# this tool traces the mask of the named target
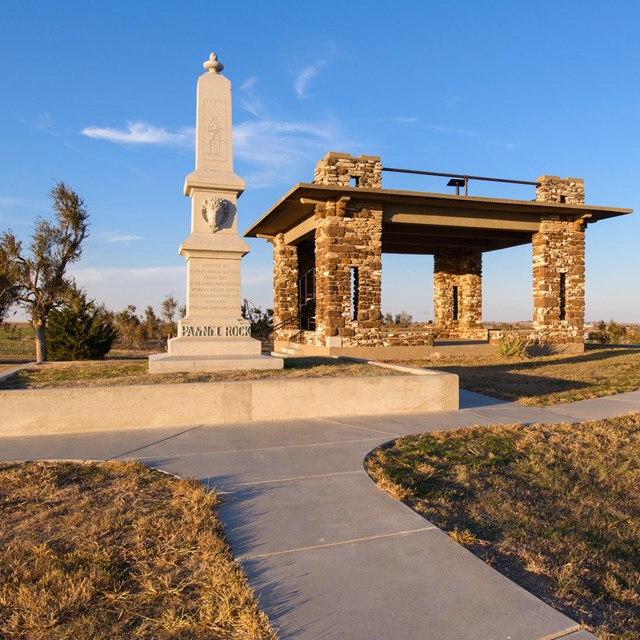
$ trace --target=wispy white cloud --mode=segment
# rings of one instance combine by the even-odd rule
[[[43,113],[38,115],[35,119],[27,118],[19,118],[19,121],[31,128],[55,137],[61,137],[65,134],[54,129],[54,124],[53,117],[48,113]]]
[[[412,124],[420,122],[419,121],[419,119],[415,117],[396,116],[391,119],[394,121],[400,123]]]
[[[449,133],[471,137],[477,138],[481,136],[476,132],[472,130],[467,129],[453,128],[449,127],[445,127],[438,125],[424,125],[426,128],[434,130],[445,133]]]
[[[70,270],[71,274],[83,284],[89,284],[108,281],[121,283],[125,281],[150,282],[161,282],[166,279],[171,280],[177,276],[184,276],[186,273],[184,266],[174,266],[172,267],[152,267],[130,268],[74,268]]]
[[[26,227],[31,226],[36,217],[47,213],[50,209],[50,204],[44,199],[4,196],[0,196],[0,224],[9,226]]]
[[[324,58],[313,64],[305,67],[297,73],[294,82],[294,89],[298,98],[304,98],[308,96],[307,92],[311,82],[328,63],[328,59]]]
[[[145,239],[143,236],[132,234],[126,234],[118,232],[107,232],[103,234],[104,241],[108,243],[123,243],[141,240]]]
[[[34,207],[39,208],[43,207],[44,202],[34,199],[18,197],[0,197],[0,206],[5,207],[17,208],[18,207]]]
[[[256,118],[260,118],[262,115],[262,103],[258,99],[245,97],[241,96],[239,99],[241,106],[249,113]]]
[[[173,291],[177,293],[177,298],[183,302],[186,282],[186,270],[184,265],[172,267],[120,268],[72,268],[68,271],[75,279],[78,285],[88,291],[89,297],[99,302],[105,303],[108,308],[115,310],[120,310],[131,304],[135,305],[140,313],[146,306],[151,305],[158,309],[164,297],[169,293]]]
[[[242,122],[234,128],[234,151],[238,159],[256,167],[256,172],[247,176],[247,183],[252,187],[268,187],[299,180],[301,171],[308,163],[316,161],[329,150],[343,150],[350,145],[342,134],[341,127],[336,121],[314,122],[288,122],[269,120],[257,120]]]
[[[424,125],[425,128],[444,133],[454,134],[476,139],[481,142],[501,147],[510,151],[515,148],[515,144],[486,137],[479,133],[473,130],[467,129],[453,128],[436,125]]]
[[[448,106],[452,106],[460,101],[461,98],[460,95],[452,91],[449,91],[445,96],[445,101],[447,105]]]
[[[251,89],[255,85],[257,81],[257,77],[256,76],[252,76],[243,82],[240,86],[240,90],[245,91]]]
[[[195,139],[195,130],[191,128],[183,128],[175,132],[143,122],[127,122],[126,130],[107,127],[88,126],[81,131],[82,135],[94,139],[129,145],[157,145],[176,146],[193,148]]]
[[[257,119],[243,122],[233,127],[234,154],[238,159],[251,165],[255,172],[246,177],[251,187],[266,187],[288,183],[300,177],[300,172],[304,165],[317,160],[329,150],[344,150],[349,143],[344,139],[339,124],[331,120],[320,122],[288,122],[260,118],[258,110],[253,109]],[[194,130],[185,128],[175,133],[148,123],[130,123],[126,130],[110,128],[88,127],[81,132],[90,138],[128,145],[170,145],[193,148]],[[107,239],[108,242],[124,242],[140,238],[118,235],[118,239]]]
[[[324,68],[328,66],[332,59],[336,58],[337,50],[336,44],[332,42],[328,42],[322,47],[323,56],[315,62],[304,67],[295,74],[294,83],[294,90],[297,97],[301,99],[305,98],[309,95],[308,91],[311,83]]]
[[[265,111],[263,102],[256,94],[254,90],[257,83],[257,76],[252,76],[240,85],[239,89],[238,98],[241,106],[252,115],[257,118],[263,117]]]

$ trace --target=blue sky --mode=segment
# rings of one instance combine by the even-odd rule
[[[235,170],[248,184],[239,202],[239,228],[245,230],[297,181],[312,181],[314,164],[329,150],[381,156],[385,166],[532,180],[543,174],[584,177],[588,204],[640,209],[640,46],[637,36],[640,2],[516,1],[326,2],[86,1],[3,0],[0,16],[0,229],[10,228],[26,239],[36,217],[50,215],[47,193],[55,180],[63,180],[86,199],[92,229],[82,259],[72,270],[91,297],[118,311],[128,304],[157,307],[169,291],[184,302],[186,269],[177,248],[189,232],[190,201],[182,195],[183,178],[194,168],[195,82],[210,51],[216,51],[233,86]],[[587,318],[640,322],[640,213],[592,225],[587,229]],[[484,255],[484,319],[489,320],[529,320],[532,314],[530,246]],[[383,311],[395,313],[404,308],[420,320],[433,317],[431,257],[384,256],[383,261]],[[264,240],[250,240],[251,253],[243,259],[243,295],[262,307],[271,306],[271,247]],[[387,174],[383,178],[384,187],[446,192],[445,180]],[[533,187],[472,183],[472,194],[532,199]]]

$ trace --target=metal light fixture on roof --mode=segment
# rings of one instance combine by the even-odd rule
[[[460,195],[460,187],[466,187],[466,181],[465,179],[457,178],[451,178],[447,184],[447,186],[454,187],[456,188],[456,195]],[[465,196],[466,194],[466,188],[465,190]]]

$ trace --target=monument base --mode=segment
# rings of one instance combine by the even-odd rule
[[[283,369],[283,358],[261,355],[262,345],[260,341],[250,337],[250,326],[247,320],[239,318],[222,318],[218,320],[197,320],[187,317],[178,322],[179,337],[169,339],[167,353],[149,355],[149,373],[184,372],[262,369]]]
[[[284,359],[265,355],[222,355],[218,356],[206,355],[188,355],[178,356],[166,354],[154,354],[149,356],[149,373],[200,372],[231,370],[268,369],[283,369]]]

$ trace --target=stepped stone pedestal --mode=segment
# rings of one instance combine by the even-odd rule
[[[283,367],[283,359],[261,355],[261,342],[250,337],[250,322],[240,317],[241,297],[240,277],[241,259],[249,250],[247,243],[239,237],[237,230],[237,200],[244,189],[244,181],[233,172],[231,109],[231,84],[220,72],[224,69],[212,53],[210,59],[203,64],[207,72],[199,77],[197,91],[196,145],[196,169],[186,177],[184,193],[191,198],[191,235],[180,245],[179,253],[185,257],[187,266],[187,316],[178,322],[178,336],[168,342],[168,353],[151,355],[149,359],[149,373],[205,371],[237,369],[277,369]]]

